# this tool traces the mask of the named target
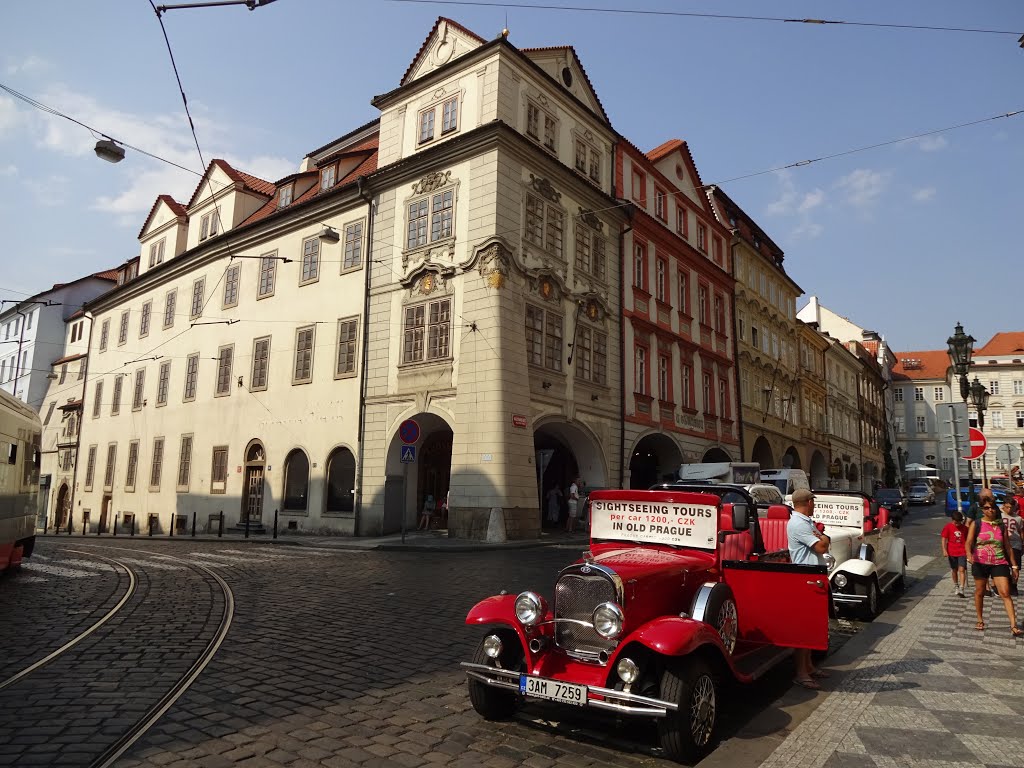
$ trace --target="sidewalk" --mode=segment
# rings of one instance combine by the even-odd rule
[[[151,536],[136,532],[135,539],[158,541],[229,542],[233,545],[243,543],[284,545],[342,551],[428,551],[461,552],[522,549],[567,545],[586,547],[589,541],[589,534],[582,532],[570,534],[560,530],[544,530],[537,539],[494,542],[449,538],[448,531],[442,530],[408,531],[404,538],[398,533],[380,537],[317,536],[282,532],[276,540],[271,533],[249,535],[248,539],[241,533],[226,531],[220,538],[215,534],[201,533],[194,537],[188,534],[171,536],[164,534]],[[78,532],[67,534],[41,533],[37,531],[37,538],[84,539],[131,539],[130,534],[82,534]]]
[[[927,594],[899,619],[882,616],[826,663],[834,677],[824,681],[826,690],[810,697],[818,707],[790,731],[776,730],[761,742],[759,756],[752,741],[738,748],[750,759],[736,764],[778,768],[841,768],[925,766],[987,767],[1024,765],[1024,640],[1012,639],[1001,599],[985,598],[986,631],[976,632],[972,595],[963,600],[951,594],[950,579],[934,574],[921,584]],[[794,713],[807,703],[807,692],[793,688],[775,707],[775,718],[789,707]]]

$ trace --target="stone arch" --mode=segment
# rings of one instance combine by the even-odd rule
[[[640,436],[636,442],[629,458],[630,480],[630,489],[645,489],[659,481],[677,479],[679,468],[682,463],[682,451],[674,439],[666,433],[652,430]]]
[[[415,528],[427,496],[431,497],[435,506],[447,497],[450,488],[454,417],[432,404],[421,410],[409,409],[394,420],[385,461],[386,472],[384,494],[384,533],[390,533],[401,529],[404,521],[406,527]],[[399,434],[399,426],[408,419],[414,420],[419,426],[419,438],[413,443],[406,445]],[[414,461],[403,463],[403,450],[410,446],[415,454]]]
[[[559,416],[551,416],[534,422],[534,444],[537,478],[538,496],[542,501],[553,487],[558,487],[564,492],[575,477],[580,477],[585,491],[609,486],[608,465],[599,439],[586,425],[578,421],[568,421]],[[543,522],[550,525],[555,523],[548,505],[542,504]],[[564,513],[564,503],[560,511]]]
[[[719,446],[713,446],[705,452],[701,460],[702,463],[709,463],[732,462],[733,458],[724,449]]]
[[[802,469],[802,464],[799,454],[795,446],[790,445],[787,449],[782,458],[782,465],[784,468],[797,469]]]
[[[775,466],[773,454],[771,446],[765,437],[761,434],[755,441],[752,449],[751,460],[760,464],[763,469],[773,468]]]
[[[820,489],[828,487],[828,465],[824,456],[820,450],[814,450],[811,457],[810,466],[810,483],[812,488]]]
[[[332,449],[328,455],[325,467],[324,513],[328,515],[354,512],[356,460],[354,453],[345,445],[339,445]]]

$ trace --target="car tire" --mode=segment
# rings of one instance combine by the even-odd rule
[[[726,652],[731,656],[734,652],[738,638],[738,612],[735,599],[730,587],[723,583],[717,583],[710,587],[709,592],[702,594],[703,590],[708,590],[708,584],[701,588],[695,601],[698,605],[692,613],[693,618],[704,622],[715,628],[719,635]],[[706,601],[699,607],[702,595],[706,593]]]
[[[468,684],[470,701],[477,713],[486,720],[502,720],[511,717],[521,704],[521,697],[515,693],[491,687],[484,683],[470,678]],[[503,651],[499,658],[503,669],[513,669],[522,671],[524,658],[519,637],[512,630],[499,630],[487,634],[496,634],[502,639]],[[482,638],[473,657],[472,663],[493,666],[493,661],[484,653],[483,644]]]
[[[691,764],[696,763],[714,748],[718,727],[718,680],[709,665],[703,660],[680,660],[670,665],[663,671],[660,686],[660,699],[677,703],[678,709],[657,720],[660,745],[670,760]]]
[[[866,621],[870,621],[878,614],[879,596],[879,591],[875,579],[871,578],[867,583],[867,598],[861,606],[861,618]]]

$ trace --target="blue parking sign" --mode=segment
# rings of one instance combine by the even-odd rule
[[[401,463],[415,463],[416,459],[416,446],[412,445],[403,445],[401,451]]]

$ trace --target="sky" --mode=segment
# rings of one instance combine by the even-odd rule
[[[1022,330],[1019,232],[1024,221],[1024,113],[781,170],[783,166],[1022,110],[1024,4],[1018,0],[775,0],[771,3],[742,0],[553,0],[550,5],[784,17],[1004,30],[1015,34],[989,34],[539,9],[518,6],[373,0],[278,0],[251,13],[243,7],[168,10],[164,20],[206,163],[216,156],[271,182],[295,170],[306,153],[377,117],[371,98],[395,88],[438,16],[444,14],[489,40],[507,25],[512,43],[522,48],[569,44],[574,46],[616,130],[646,151],[673,137],[687,140],[704,183],[719,183],[785,252],[785,270],[804,290],[830,309],[884,335],[895,352],[943,348],[957,321],[982,344],[999,331]],[[132,151],[116,166],[94,157],[95,136],[80,126],[37,110],[0,91],[0,228],[6,244],[0,267],[0,299],[15,299],[121,263],[138,254],[138,233],[158,193],[187,202],[199,177]],[[0,14],[0,82],[127,143],[201,172],[158,20],[147,0],[35,0],[4,4]]]

